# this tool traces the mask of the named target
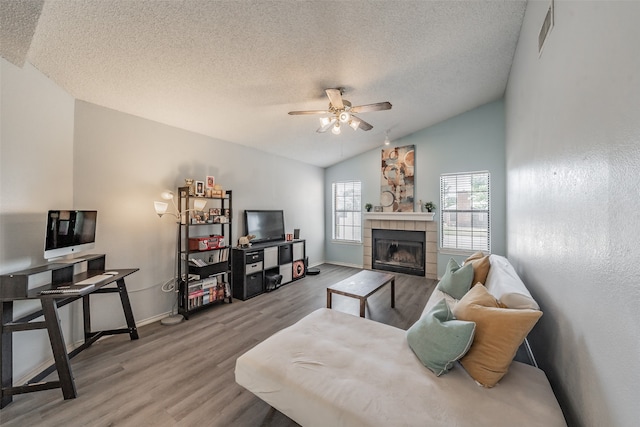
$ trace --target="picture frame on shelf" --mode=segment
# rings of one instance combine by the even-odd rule
[[[197,196],[203,197],[205,193],[205,183],[202,181],[195,181],[195,188],[194,195]]]
[[[215,185],[215,177],[213,176],[206,176],[206,188],[209,189],[213,189]]]

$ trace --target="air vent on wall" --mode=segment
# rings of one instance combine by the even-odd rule
[[[541,56],[544,44],[554,24],[554,2],[555,1],[551,0],[549,7],[541,28],[538,39],[539,51],[539,56]]]

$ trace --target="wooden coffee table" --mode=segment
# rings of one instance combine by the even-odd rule
[[[368,270],[364,270],[327,288],[327,308],[331,308],[332,304],[332,293],[359,299],[360,301],[360,317],[365,317],[365,307],[367,298],[388,283],[391,283],[391,307],[395,308],[395,276],[392,274]]]

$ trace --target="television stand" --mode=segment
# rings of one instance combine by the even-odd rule
[[[103,336],[125,333],[129,334],[131,340],[138,340],[138,334],[124,279],[138,270],[138,268],[117,269],[117,274],[110,275],[92,286],[77,286],[79,281],[104,273],[105,255],[90,255],[82,258],[87,262],[87,271],[74,275],[74,263],[61,263],[49,264],[0,276],[0,384],[1,388],[0,401],[0,409],[11,403],[14,395],[58,388],[62,390],[64,399],[71,399],[77,396],[76,387],[71,369],[70,360]],[[54,363],[22,385],[13,386],[13,333],[46,328],[54,359]],[[120,298],[127,326],[126,328],[102,331],[91,331],[90,295],[118,292]],[[67,354],[66,346],[60,322],[59,308],[82,298],[84,333],[84,343]],[[13,319],[13,303],[18,300],[39,300],[42,308],[17,319]],[[55,289],[66,289],[76,286],[79,290],[73,293],[49,294],[40,292]],[[59,376],[57,381],[41,382],[55,370]],[[50,277],[49,283],[42,284],[42,277]],[[44,321],[33,321],[40,317],[44,317]],[[106,287],[114,283],[116,287]],[[33,283],[39,285],[34,288]]]
[[[305,239],[295,239],[291,241],[285,240],[254,244],[247,248],[235,247],[232,252],[232,259],[233,272],[232,276],[233,286],[233,298],[244,300],[261,294],[267,290],[266,282],[268,277],[275,275],[282,275],[281,286],[304,277],[306,273],[305,264]]]

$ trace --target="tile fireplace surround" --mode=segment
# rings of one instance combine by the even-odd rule
[[[371,269],[372,263],[372,229],[393,230],[403,230],[422,231],[426,232],[425,241],[425,277],[431,279],[437,279],[437,228],[433,213],[407,212],[376,212],[374,213],[364,213],[364,231],[363,252],[364,254],[363,265],[365,269]]]

